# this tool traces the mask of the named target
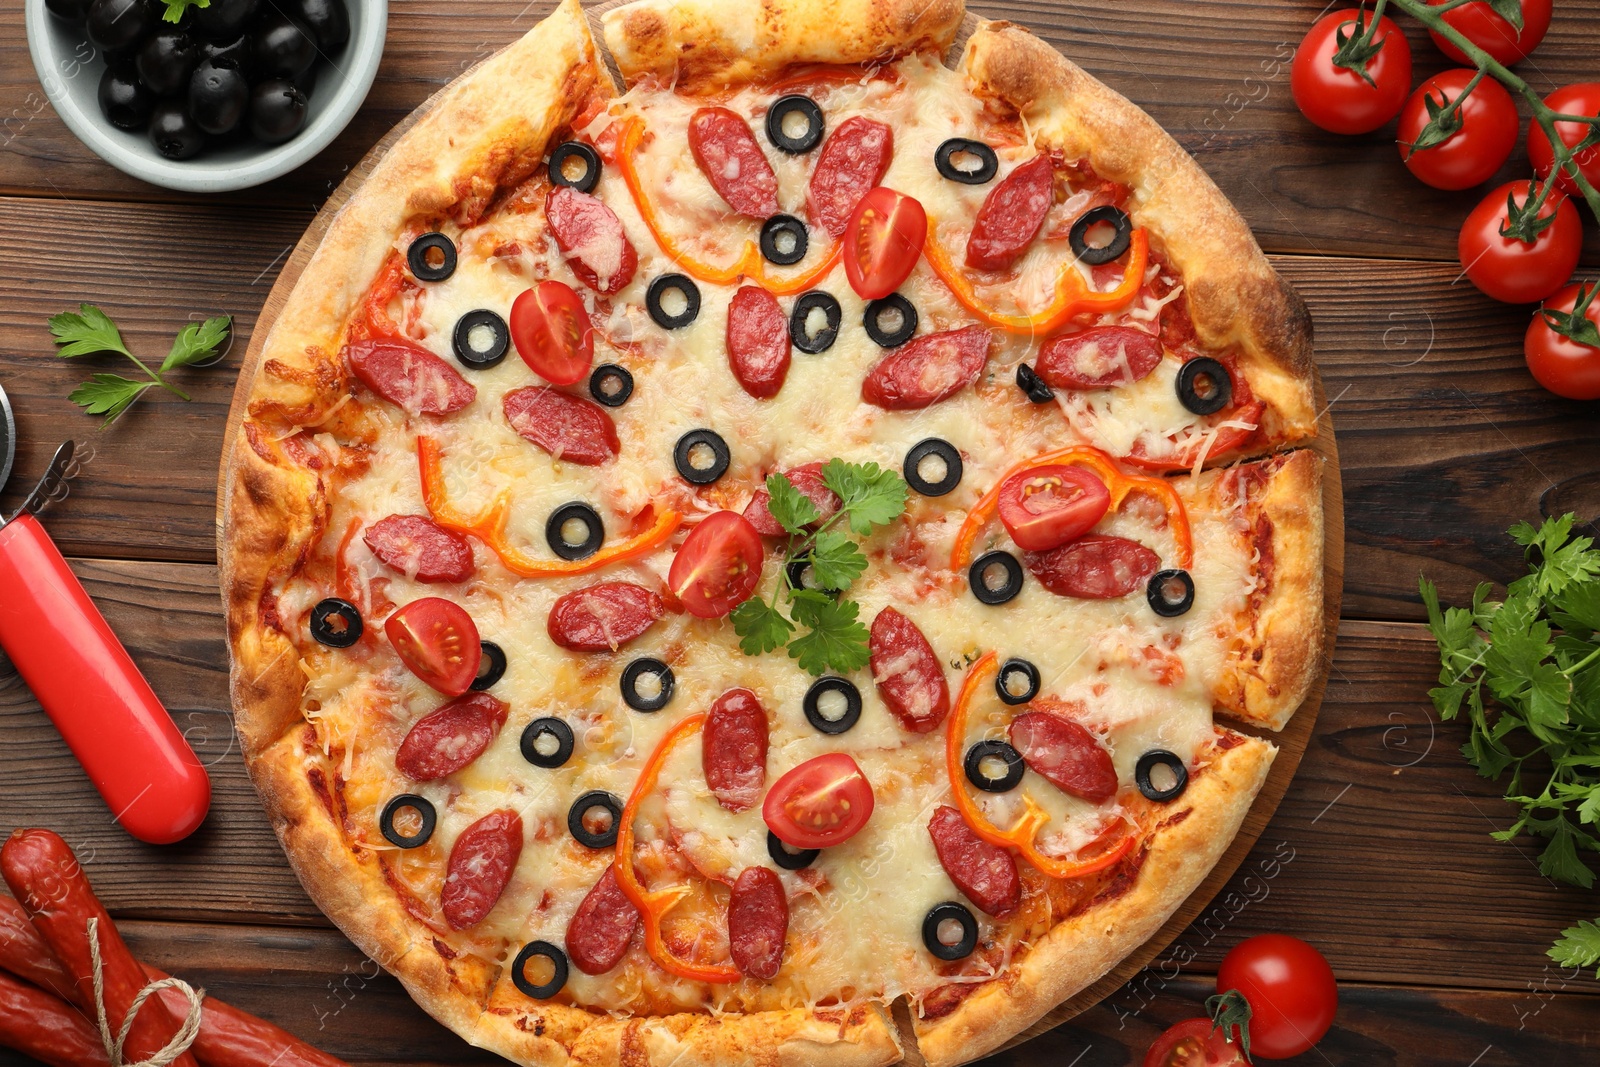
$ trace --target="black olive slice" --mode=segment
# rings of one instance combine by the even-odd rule
[[[684,274],[668,273],[653,279],[646,291],[646,309],[651,319],[664,329],[673,330],[689,325],[697,318],[701,305],[700,292],[694,281]],[[681,294],[684,301],[684,308],[676,314],[669,313],[663,305],[663,299],[670,290]]]
[[[759,235],[759,245],[762,256],[767,260],[777,265],[791,265],[799,262],[805,257],[808,247],[808,232],[805,224],[798,218],[785,214],[776,214],[767,219],[762,225]],[[781,240],[786,236],[790,237],[788,241]]]
[[[675,676],[670,666],[658,659],[643,656],[632,661],[624,668],[620,680],[621,694],[626,704],[635,710],[643,712],[654,712],[666,706],[674,696]],[[653,695],[645,695],[639,691],[638,684],[642,677],[647,674],[657,679],[658,691]]]
[[[1000,740],[985,740],[972,745],[964,756],[963,766],[967,779],[976,788],[989,793],[1004,793],[1013,789],[1022,781],[1025,766],[1022,756],[1011,744]],[[997,759],[1003,762],[1006,771],[998,777],[992,777],[986,773],[985,763]]]
[[[1147,586],[1147,599],[1150,606],[1157,615],[1169,618],[1183,615],[1190,610],[1194,602],[1195,588],[1193,580],[1189,573],[1182,569],[1165,569],[1153,574]]]
[[[551,717],[542,717],[531,722],[525,727],[520,739],[520,750],[523,757],[528,763],[541,768],[552,769],[563,766],[570,758],[574,750],[575,739],[572,729],[565,721]],[[550,744],[542,742],[547,738],[554,739],[554,750],[546,751]]]
[[[766,133],[773,145],[783,152],[796,155],[808,153],[821,142],[826,128],[821,109],[811,98],[800,94],[783,96],[768,107],[765,120]],[[788,116],[798,114],[804,118],[806,125],[804,131],[792,136],[786,129]]]
[[[797,591],[803,589],[819,592],[837,599],[842,590],[825,588],[818,584],[814,569],[808,556],[789,561],[785,568],[790,586]]]
[[[794,850],[769,830],[767,836],[767,846],[770,857],[776,865],[782,869],[791,871],[805,868],[811,865],[820,854],[820,849]]]
[[[537,940],[526,944],[516,956],[511,967],[511,977],[516,988],[525,995],[533,999],[546,1000],[556,995],[566,984],[569,974],[569,963],[565,952],[559,947],[547,941]],[[543,983],[535,984],[527,978],[525,971],[527,964],[535,957],[543,957],[550,962],[552,973],[550,979]]]
[[[338,649],[347,648],[355,644],[361,637],[364,631],[364,622],[357,608],[349,602],[339,598],[325,598],[313,607],[310,619],[310,631],[313,638],[325,646]]]
[[[596,367],[589,379],[588,387],[593,399],[601,405],[614,408],[622,406],[631,396],[634,389],[634,378],[628,370],[616,364],[607,363]]]
[[[622,801],[611,793],[601,790],[592,790],[580,796],[570,807],[567,820],[569,831],[575,840],[586,847],[595,850],[609,848],[614,845],[619,831],[623,807]],[[611,816],[609,826],[599,833],[589,830],[585,823],[585,817],[596,808],[604,808]]]
[[[561,559],[572,561],[587,558],[600,549],[604,539],[604,524],[598,512],[588,504],[574,501],[560,506],[551,515],[546,524],[546,537],[552,551]],[[582,540],[574,542],[567,539],[565,527],[571,521],[582,522],[586,531]]]
[[[473,691],[485,691],[495,685],[504,675],[508,666],[508,657],[500,645],[489,641],[480,641],[482,655],[478,673],[469,688]]]
[[[702,428],[687,432],[678,439],[673,452],[674,464],[680,476],[686,481],[695,485],[709,485],[720,479],[729,469],[731,454],[725,439],[714,431]],[[703,465],[696,465],[696,458],[708,458],[709,462]]]
[[[1232,396],[1232,381],[1226,367],[1217,360],[1207,357],[1198,357],[1185,362],[1176,375],[1175,386],[1178,399],[1185,408],[1195,414],[1204,416],[1213,414],[1228,406]]]
[[[907,342],[914,335],[918,322],[917,311],[910,301],[897,292],[886,297],[869,302],[863,315],[863,325],[870,338],[882,348],[895,348]],[[881,319],[892,312],[898,314],[899,323],[892,331],[881,325]]]
[[[1003,703],[1014,706],[1028,703],[1038,695],[1042,684],[1041,674],[1037,666],[1028,660],[1020,658],[1010,658],[1002,665],[995,679],[995,687],[998,695]]]
[[[379,827],[382,834],[389,842],[402,849],[412,849],[426,844],[434,832],[437,822],[437,813],[434,805],[425,798],[414,794],[401,794],[392,798],[382,809],[379,820]],[[408,835],[402,832],[394,823],[399,813],[407,810],[414,812],[420,821],[420,827],[415,834]]]
[[[592,146],[578,141],[565,141],[551,151],[548,162],[548,177],[552,185],[567,186],[584,193],[591,193],[600,179],[602,166],[600,157]],[[581,162],[583,170],[577,177],[572,177],[568,169],[574,161]]]
[[[1075,256],[1082,262],[1089,265],[1099,265],[1111,262],[1127,251],[1131,242],[1132,224],[1127,214],[1120,209],[1108,204],[1089,209],[1075,221],[1069,232],[1069,245]],[[1089,231],[1101,224],[1111,224],[1114,232],[1109,242],[1102,246],[1089,245],[1088,240]]]
[[[845,678],[834,676],[827,676],[819,679],[810,686],[803,700],[804,713],[809,723],[821,733],[829,735],[838,735],[850,730],[859,720],[863,705],[861,694],[857,686]],[[844,702],[843,712],[834,719],[824,714],[821,704],[823,696],[832,693],[842,695]]]
[[[1153,749],[1143,754],[1135,765],[1135,782],[1141,793],[1148,799],[1155,802],[1168,802],[1180,796],[1186,789],[1188,781],[1188,773],[1184,762],[1172,752],[1159,749]],[[1174,778],[1173,784],[1164,789],[1156,787],[1152,779],[1152,771],[1159,766],[1167,767]]]
[[[428,232],[414,239],[407,249],[407,261],[411,272],[418,281],[433,282],[447,280],[457,267],[457,249],[450,237],[438,232]],[[441,257],[437,265],[429,261],[429,252],[437,249]]]
[[[946,495],[957,487],[962,479],[964,467],[959,451],[947,441],[939,438],[927,438],[914,445],[907,452],[902,469],[903,476],[911,489],[924,496],[935,497]],[[932,457],[941,461],[945,472],[936,480],[931,480],[922,474],[922,464]]]
[[[946,961],[953,961],[965,958],[976,949],[979,929],[977,922],[971,910],[958,902],[948,901],[931,908],[922,923],[922,935],[925,947],[936,958]],[[940,936],[940,929],[947,921],[956,921],[961,927],[961,939],[953,944],[947,944]]]
[[[459,362],[472,369],[487,369],[498,365],[506,356],[510,343],[509,329],[505,321],[499,314],[487,309],[477,309],[465,313],[457,320],[452,337],[453,351]],[[479,340],[484,340],[483,330],[488,331],[485,345],[479,347],[474,344],[474,333],[479,334]]]
[[[1023,583],[1023,570],[1019,561],[1010,553],[1003,550],[994,550],[978,558],[969,569],[969,584],[974,595],[984,604],[993,605],[1003,604],[1013,599],[1020,593]],[[1005,580],[999,585],[991,584],[990,579],[998,570]]]
[[[792,344],[803,353],[818,354],[827,350],[835,343],[842,323],[842,309],[838,300],[830,294],[820,291],[811,291],[800,296],[793,306],[790,317],[790,335]],[[824,327],[813,334],[808,330],[808,320],[812,312],[820,309],[824,314],[826,322]]]
[[[1016,373],[1016,383],[1031,403],[1040,404],[1051,402],[1055,397],[1053,390],[1037,374],[1033,367],[1024,362],[1018,365]]]
[[[936,169],[942,177],[962,184],[977,185],[985,184],[994,178],[998,169],[998,159],[993,149],[983,142],[962,138],[950,138],[939,145],[934,158]],[[970,156],[978,161],[978,167],[970,169],[961,167],[956,164],[956,156]]]

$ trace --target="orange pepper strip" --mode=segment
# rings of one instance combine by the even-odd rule
[[[972,282],[937,242],[935,221],[930,217],[924,251],[930,265],[960,303],[984,323],[1015,333],[1037,334],[1048,333],[1060,328],[1080,314],[1114,311],[1128,304],[1141,289],[1148,260],[1148,235],[1143,227],[1133,230],[1127,265],[1121,282],[1112,290],[1101,292],[1088,290],[1081,274],[1075,268],[1063,267],[1055,297],[1049,306],[1033,314],[998,312],[982,303]]]
[[[637,209],[658,244],[675,265],[694,278],[713,284],[731,284],[745,277],[776,295],[788,295],[811,289],[838,264],[842,246],[836,240],[821,262],[801,275],[786,279],[769,276],[756,241],[747,241],[739,259],[729,267],[716,267],[690,258],[662,228],[654,206],[648,197],[632,161],[644,133],[642,120],[630,117],[625,123],[617,148],[617,163]]]
[[[992,824],[974,802],[966,789],[962,747],[964,743],[968,715],[976,693],[994,677],[997,669],[996,654],[990,650],[969,669],[947,723],[946,752],[947,774],[958,809],[967,825],[986,842],[1019,853],[1041,872],[1055,879],[1071,879],[1102,870],[1123,858],[1136,845],[1136,835],[1128,832],[1109,850],[1087,860],[1077,861],[1047,856],[1039,852],[1034,844],[1036,833],[1051,817],[1030,797],[1024,795],[1025,813],[1010,830],[1002,831]]]
[[[689,980],[711,983],[729,983],[739,981],[742,973],[735,967],[693,963],[674,954],[662,941],[660,921],[675,905],[694,891],[690,885],[678,885],[655,891],[648,890],[640,883],[633,867],[634,846],[634,823],[639,806],[654,789],[662,766],[676,745],[699,730],[707,717],[705,713],[695,713],[679,721],[660,742],[645,764],[626,803],[617,828],[615,873],[618,884],[624,894],[642,914],[646,951],[655,963],[673,975]]]
[[[634,536],[604,547],[591,556],[575,561],[537,559],[528,555],[511,543],[505,533],[511,507],[508,494],[502,492],[485,512],[477,516],[465,516],[448,501],[441,470],[442,452],[437,442],[424,435],[418,435],[417,450],[424,503],[433,519],[444,526],[477,537],[493,550],[509,570],[523,578],[574,576],[593,572],[609,565],[642,556],[664,544],[681,524],[681,514],[671,510],[662,511],[649,528]]]
[[[1165,507],[1177,546],[1179,566],[1190,569],[1193,562],[1192,535],[1184,504],[1168,479],[1127,474],[1120,469],[1110,455],[1092,446],[1077,445],[1043,453],[1013,466],[982,496],[969,512],[956,536],[951,555],[951,568],[958,570],[970,564],[972,547],[979,532],[994,517],[1002,484],[1013,476],[1039,466],[1056,463],[1076,463],[1091,469],[1105,481],[1111,494],[1110,511],[1118,510],[1128,495],[1135,491],[1143,491],[1157,498]]]

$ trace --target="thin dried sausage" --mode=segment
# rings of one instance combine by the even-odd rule
[[[565,938],[565,946],[570,962],[585,974],[598,975],[611,970],[622,960],[640,923],[640,914],[619,887],[613,865],[609,865],[585,897],[568,925]]]
[[[1160,340],[1151,334],[1131,327],[1106,326],[1052,338],[1042,346],[1034,369],[1040,378],[1053,388],[1072,390],[1100,389],[1138,381],[1149,375],[1161,363],[1163,352]]]
[[[614,581],[599,583],[568,592],[558,599],[552,607],[547,620],[547,632],[553,642],[559,646],[573,651],[588,652],[613,651],[643,634],[665,613],[666,607],[662,598],[651,590],[633,583]]]
[[[807,208],[810,221],[836,237],[842,237],[857,204],[871,189],[879,184],[889,165],[893,151],[893,131],[888,125],[859,115],[846,120],[833,130],[824,144],[809,184]]]
[[[422,346],[401,338],[360,340],[347,345],[344,352],[346,362],[354,376],[364,385],[378,395],[413,415],[452,413],[468,406],[476,397],[476,388],[440,357]]]
[[[927,826],[939,859],[955,886],[984,912],[992,916],[1003,916],[1015,910],[1020,900],[1020,877],[1014,860],[1008,851],[978,838],[954,807],[940,805],[933,814]]]
[[[1071,795],[1096,804],[1109,800],[1116,795],[1118,787],[1117,773],[1110,754],[1088,729],[1073,720],[1046,711],[1031,711],[1014,718],[1009,727],[1009,737],[1028,767]]]
[[[984,326],[974,326],[917,337],[891,352],[870,369],[862,385],[861,395],[865,402],[890,410],[920,409],[943,400],[976,381],[984,368],[992,336]]]
[[[506,721],[509,706],[487,693],[473,692],[460,696],[421,718],[410,729],[396,752],[395,761],[398,770],[412,780],[421,782],[432,781],[448,776],[471,764],[492,742]]]
[[[1025,562],[1030,571],[1048,590],[1057,595],[1082,599],[1115,599],[1141,588],[1160,566],[1159,556],[1152,550],[1134,540],[1110,535],[1090,535],[1046,552],[1025,554]]]
[[[523,848],[523,824],[519,814],[509,810],[498,810],[481,817],[459,835],[450,851],[445,882],[441,892],[441,910],[452,929],[463,929],[482,921],[495,906],[510,880]]]
[[[527,386],[507,392],[503,399],[503,410],[513,430],[557,459],[588,466],[600,465],[617,454],[621,447],[614,422],[604,408],[592,401],[545,387]]]
[[[729,899],[727,918],[730,954],[736,967],[746,976],[762,980],[772,980],[779,971],[784,953],[789,919],[787,896],[777,875],[767,867],[751,867],[745,869],[734,882]]]
[[[637,252],[627,237],[620,220],[611,208],[595,197],[567,186],[553,186],[546,198],[546,220],[573,273],[590,288],[607,295],[618,292],[631,281],[637,266]]]
[[[984,270],[1001,270],[1008,267],[1024,254],[1042,225],[1053,201],[1053,166],[1049,155],[1040,155],[1019,166],[991,190],[977,214],[966,248],[966,264],[971,267]]]
[[[870,633],[870,666],[879,694],[890,711],[905,728],[916,733],[931,732],[942,723],[950,709],[949,689],[940,661],[928,641],[913,621],[893,607],[885,607],[874,619]]]
[[[774,171],[745,120],[729,109],[720,107],[704,107],[695,111],[688,123],[688,139],[692,154],[708,181],[733,210],[747,216],[764,219],[778,212],[777,181]]]
[[[426,583],[467,581],[475,571],[473,550],[467,538],[458,532],[445,528],[426,516],[412,515],[390,515],[368,526],[363,533],[363,541],[378,559],[388,566],[418,581]]]
[[[823,463],[813,462],[793,468],[783,473],[793,486],[810,500],[819,512],[818,522],[824,521],[838,510],[841,501],[826,485],[822,477]],[[786,531],[771,514],[768,508],[769,494],[764,485],[757,489],[743,515],[764,536],[786,536]]]
[[[724,693],[712,704],[702,730],[702,761],[705,780],[720,804],[729,811],[737,812],[746,810],[760,800],[765,779],[769,734],[768,717],[755,695],[749,689],[737,688]]]
[[[725,335],[730,369],[746,392],[758,399],[770,399],[781,390],[791,364],[791,344],[787,317],[773,295],[759,286],[745,285],[737,290],[729,305]]]

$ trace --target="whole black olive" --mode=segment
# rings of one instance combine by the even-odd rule
[[[276,143],[288,140],[297,134],[304,125],[307,112],[307,97],[289,82],[282,80],[270,80],[256,85],[252,90],[250,106],[250,130],[255,137],[268,143]]]
[[[271,79],[292,79],[305,71],[316,59],[316,44],[309,32],[292,20],[280,14],[269,13],[257,26],[251,36],[253,61],[259,77]]]
[[[156,98],[139,80],[135,71],[125,64],[115,64],[107,67],[101,78],[98,90],[98,102],[103,115],[112,125],[124,130],[134,131],[143,129],[148,121]]]
[[[183,102],[179,100],[165,100],[156,104],[150,118],[149,135],[152,144],[163,157],[176,160],[188,159],[196,155],[203,149],[205,141],[204,134],[186,112]]]
[[[137,52],[135,64],[139,77],[150,91],[159,96],[173,95],[184,89],[199,59],[198,48],[186,33],[170,30],[161,30],[146,40]]]
[[[197,67],[189,82],[188,101],[189,113],[198,127],[206,134],[219,135],[229,133],[239,125],[250,103],[250,87],[242,72],[230,60],[205,60]]]
[[[52,15],[72,23],[82,23],[86,17],[90,4],[90,0],[45,0],[45,6]]]
[[[345,46],[350,36],[350,22],[348,10],[343,0],[296,0],[289,12],[313,33],[321,50],[326,54],[335,54]]]
[[[250,74],[250,60],[251,52],[249,38],[243,35],[229,40],[214,41],[208,40],[202,41],[199,46],[200,61],[210,60],[217,61],[224,60],[231,61],[248,79]]]
[[[206,37],[218,40],[231,39],[239,36],[258,13],[260,0],[210,0],[209,6],[195,9],[194,26],[196,32]]]
[[[156,24],[158,17],[147,0],[93,0],[87,12],[87,35],[91,44],[104,51],[113,52],[128,49],[144,37]]]

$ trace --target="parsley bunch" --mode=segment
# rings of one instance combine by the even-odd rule
[[[895,471],[882,469],[875,463],[853,464],[834,458],[821,470],[823,482],[842,501],[838,512],[811,530],[822,516],[816,506],[782,474],[767,477],[768,510],[791,536],[772,598],[754,597],[740,604],[730,615],[745,655],[756,655],[784,647],[803,669],[817,676],[831,670],[842,674],[858,670],[869,661],[868,630],[859,620],[858,603],[820,590],[842,594],[866,569],[868,560],[850,533],[863,538],[899,517],[906,508],[907,485]],[[819,589],[796,588],[790,581],[790,567],[797,562],[809,563]],[[792,635],[801,627],[807,632],[791,641]],[[850,532],[837,527],[847,521]]]
[[[1579,851],[1600,852],[1600,554],[1589,537],[1572,537],[1573,514],[1547,520],[1538,528],[1522,522],[1509,530],[1513,540],[1524,546],[1531,573],[1511,583],[1502,601],[1491,600],[1489,584],[1478,586],[1470,608],[1441,608],[1434,584],[1422,577],[1419,586],[1441,657],[1440,685],[1429,692],[1442,720],[1454,719],[1465,709],[1472,733],[1462,752],[1483,777],[1497,781],[1510,772],[1505,799],[1521,808],[1516,822],[1492,836],[1506,842],[1526,831],[1549,840],[1539,859],[1539,870],[1551,879],[1589,889],[1596,878]],[[1563,966],[1586,967],[1600,964],[1600,925],[1585,920],[1566,930],[1548,953]]]
[[[191,399],[188,394],[165,379],[164,374],[179,367],[194,365],[212,356],[219,345],[227,338],[231,323],[230,316],[211,317],[200,323],[190,322],[177,333],[168,354],[156,370],[128,350],[116,325],[104,311],[92,304],[81,304],[78,313],[64,312],[49,319],[49,327],[61,357],[68,358],[107,352],[124,355],[144,373],[145,379],[131,379],[112,373],[95,373],[68,396],[89,414],[104,414],[107,425],[123,412],[149,388],[159,386],[186,401]]]

